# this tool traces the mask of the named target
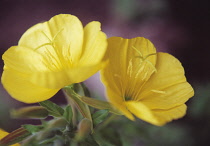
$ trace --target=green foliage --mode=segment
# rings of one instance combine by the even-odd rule
[[[63,106],[62,107],[50,101],[41,102],[41,105],[50,113],[51,117],[43,120],[41,125],[23,125],[22,128],[11,133],[9,135],[3,142],[7,144],[12,144],[25,140],[21,145],[26,146],[35,146],[39,145],[48,146],[56,145],[63,146],[127,146],[135,145],[148,146],[161,146],[165,145],[174,146],[183,146],[187,145],[194,146],[207,143],[209,139],[205,137],[209,132],[209,111],[210,97],[209,86],[198,86],[195,90],[196,95],[188,103],[188,112],[185,118],[170,123],[162,127],[154,126],[138,119],[134,122],[129,120],[123,116],[115,116],[118,119],[113,119],[114,116],[111,116],[109,110],[92,110],[91,115],[94,126],[93,132],[90,129],[89,120],[84,117],[80,117],[76,116],[75,125],[73,125],[74,114],[79,114],[76,112],[74,113],[72,109],[75,109],[71,105]],[[200,121],[202,117],[206,121]]]
[[[34,125],[26,124],[27,125],[23,125],[21,126],[29,132],[33,134],[34,133],[38,132],[44,128],[43,125],[36,125],[38,126]]]
[[[92,115],[93,120],[93,124],[96,126],[97,125],[104,121],[107,117],[109,113],[109,110],[100,110],[96,112]]]
[[[63,116],[69,124],[72,122],[73,112],[72,111],[72,107],[68,105],[69,106],[65,106],[67,107],[65,108]]]
[[[43,101],[39,103],[39,104],[47,109],[50,115],[57,117],[59,117],[63,116],[64,112],[64,111],[61,107],[54,103],[48,100],[44,101]]]

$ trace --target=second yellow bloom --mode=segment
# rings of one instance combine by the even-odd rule
[[[176,58],[169,54],[165,53],[157,53],[155,48],[153,44],[148,40],[140,37],[131,39],[126,39],[118,37],[113,37],[108,39],[108,50],[106,56],[109,60],[109,64],[101,72],[103,82],[106,87],[108,97],[109,101],[127,117],[132,120],[134,120],[134,115],[139,118],[152,124],[160,126],[174,119],[180,118],[185,115],[186,111],[186,107],[185,103],[189,98],[193,96],[194,92],[192,87],[186,80],[186,78],[184,74],[184,70],[180,62]]]

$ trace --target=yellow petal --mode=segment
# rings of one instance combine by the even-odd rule
[[[27,80],[29,80],[36,85],[37,85],[48,88],[54,89],[59,88],[63,88],[63,87],[74,83],[78,83],[83,81],[87,79],[94,74],[103,67],[106,63],[107,62],[100,62],[102,63],[90,66],[76,66],[75,68],[71,68],[55,72],[36,72],[32,73],[29,79]]]
[[[2,139],[9,134],[9,133],[1,129],[0,130],[0,141]],[[10,146],[20,146],[20,144],[16,143],[18,144],[14,144]]]
[[[48,69],[46,65],[44,64],[44,60],[42,56],[36,52],[28,48],[23,47],[19,46],[14,46],[10,48],[3,54],[2,58],[4,61],[5,65],[11,68],[20,72],[26,73],[30,73],[40,71],[47,71]]]
[[[125,116],[131,120],[135,120],[134,119],[133,115],[129,112],[124,102],[124,101],[123,97],[121,97],[117,94],[115,93],[117,92],[111,91],[113,90],[107,88],[107,92],[108,98],[110,102],[111,104],[112,102],[112,105],[122,112]]]
[[[105,68],[101,70],[101,79],[107,89],[106,89],[108,93],[110,89],[113,91],[123,99],[123,95],[125,91],[124,86],[123,77],[125,73],[123,73],[127,70],[125,69],[126,65],[126,59],[127,49],[126,47],[127,41],[125,41],[121,38],[117,37],[113,37],[108,39],[108,46],[107,51],[105,57],[107,59],[109,59],[109,63],[108,64]],[[107,96],[110,96],[110,100],[112,98],[114,98],[109,95]]]
[[[29,103],[34,103],[46,100],[50,98],[57,93],[59,89],[50,89],[41,87],[37,85],[31,84],[33,83],[29,82],[29,75],[21,73],[11,69],[4,67],[4,71],[2,75],[2,83],[4,87],[13,98],[22,102]]]
[[[184,116],[186,112],[186,106],[187,105],[183,104],[179,106],[174,107],[170,109],[162,110],[152,110],[147,107],[147,106],[140,102],[133,101],[129,101],[127,102],[126,103],[127,107],[130,112],[131,112],[136,116],[141,119],[149,123],[153,124],[157,126],[161,126],[175,119],[178,119]]]
[[[193,96],[193,90],[190,84],[186,82],[184,82],[182,83],[176,84],[172,86],[170,86],[164,89],[159,92],[158,90],[154,90],[150,93],[144,96],[143,99],[140,100],[151,109],[167,109],[175,107],[180,105],[186,102],[189,98]]]
[[[101,26],[100,22],[99,22],[94,21],[87,24],[84,29],[84,40],[82,56],[80,62],[81,63],[89,65],[99,63],[103,58],[104,57],[107,46],[107,41],[106,36],[101,30],[100,26]]]
[[[177,106],[170,109],[162,110],[152,110],[153,113],[156,118],[158,119],[160,127],[162,125],[163,125],[168,122],[172,121],[172,120],[181,118],[186,114],[186,110],[187,108],[185,104],[183,104],[178,106]]]
[[[166,109],[174,107],[180,105],[184,103],[191,97],[195,94],[194,93],[193,89],[190,84],[186,82],[186,79],[184,74],[184,70],[180,62],[174,57],[173,56],[166,53],[158,53],[157,58],[157,62],[156,66],[157,70],[157,73],[154,73],[151,77],[146,83],[142,89],[139,95],[138,95],[140,100],[145,104],[152,109]]]
[[[0,130],[0,139],[4,138],[5,136],[9,134],[9,133],[1,129]]]
[[[69,58],[74,62],[76,62],[79,58],[82,52],[83,36],[83,27],[81,23],[78,18],[72,15],[66,14],[61,14],[53,17],[47,22],[41,23],[34,26],[27,30],[23,35],[20,40],[18,45],[30,48],[35,49],[38,51],[43,52],[39,49],[36,49],[43,45],[49,43],[47,44],[52,43],[52,44],[56,50],[60,51],[64,58]]]
[[[160,124],[159,122],[153,114],[151,110],[146,106],[143,103],[134,101],[129,101],[125,103],[129,111],[139,118],[145,121],[155,125],[159,125]]]

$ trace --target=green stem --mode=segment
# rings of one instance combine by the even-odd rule
[[[65,94],[68,101],[74,105],[83,116],[84,117],[90,120],[91,122],[92,123],[92,118],[89,107],[88,106],[88,105],[81,101],[79,98],[80,94],[79,96],[74,90],[74,85],[69,85],[71,86],[67,86],[63,88],[63,90]],[[92,124],[91,128],[93,131],[93,124]]]
[[[64,94],[69,105],[71,106],[72,110],[72,115],[73,113],[72,118],[72,123],[73,127],[76,127],[77,123],[77,116],[75,108],[76,107],[73,100],[70,98],[69,97],[65,91],[64,89],[62,90]]]

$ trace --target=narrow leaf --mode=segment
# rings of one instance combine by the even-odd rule
[[[72,108],[72,107],[68,105],[65,109],[64,114],[63,115],[67,122],[70,124],[72,120],[73,115]]]
[[[44,127],[41,125],[35,125],[25,124],[27,125],[22,125],[23,129],[24,128],[31,133],[32,133],[32,134],[37,132],[43,129]]]
[[[100,110],[96,112],[92,115],[94,125],[97,125],[104,121],[107,117],[109,113],[109,110]]]
[[[44,101],[43,101],[39,103],[39,104],[47,109],[50,115],[57,117],[59,117],[63,116],[64,111],[61,107],[54,103],[48,100]]]
[[[83,116],[84,117],[90,120],[92,124],[92,119],[91,115],[90,110],[87,104],[83,103],[80,99],[80,95],[78,95],[75,91],[74,93],[74,89],[73,86],[68,86],[64,88],[64,92],[66,96],[69,100],[69,101],[74,103],[77,108]],[[93,126],[92,127],[93,129]]]
[[[85,85],[84,83],[76,83],[78,84],[74,84],[74,91],[78,94],[82,96],[90,96],[90,93],[88,89]]]

